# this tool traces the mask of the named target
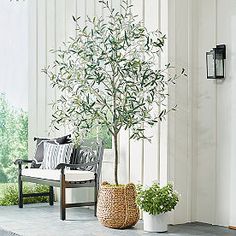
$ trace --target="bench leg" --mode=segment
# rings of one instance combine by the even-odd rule
[[[49,205],[52,206],[53,206],[54,202],[54,193],[53,186],[50,186],[49,189]]]
[[[18,181],[18,204],[19,208],[23,208],[23,183],[21,179],[21,176],[19,176]]]
[[[95,180],[94,195],[94,204],[95,202],[94,209],[94,215],[96,218],[97,214],[97,203],[98,189],[98,185],[96,179]]]
[[[66,195],[65,189],[66,191],[65,186],[65,177],[63,174],[61,177],[60,195],[60,214],[61,220],[65,220],[66,218],[66,209],[65,205],[66,199],[65,193]]]

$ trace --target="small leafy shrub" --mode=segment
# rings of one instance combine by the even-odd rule
[[[17,205],[18,203],[18,188],[17,184],[7,184],[0,190],[4,192],[1,194],[0,203],[1,206]],[[48,192],[50,187],[46,186],[30,184],[23,184],[23,192],[24,194],[33,193]],[[37,203],[48,202],[48,197],[42,196],[44,197],[36,197],[24,198],[24,200],[23,200],[25,204],[30,203]]]
[[[177,204],[179,200],[178,192],[174,191],[173,186],[172,184],[168,184],[164,187],[160,187],[160,185],[156,183],[154,183],[151,187],[145,188],[141,185],[137,185],[137,196],[136,201],[138,205],[143,211],[147,212],[152,215],[156,215],[170,211],[174,209]]]

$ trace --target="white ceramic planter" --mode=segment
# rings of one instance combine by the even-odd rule
[[[168,228],[167,229],[168,221],[168,215],[167,213],[163,213],[158,215],[150,215],[149,213],[145,212],[143,212],[144,230],[148,232],[166,232]]]

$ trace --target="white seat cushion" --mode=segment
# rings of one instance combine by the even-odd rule
[[[22,169],[22,175],[25,176],[31,177],[44,179],[51,180],[60,180],[61,172],[60,170],[48,169]],[[84,181],[91,180],[95,179],[94,173],[91,171],[70,170],[65,169],[65,181]]]

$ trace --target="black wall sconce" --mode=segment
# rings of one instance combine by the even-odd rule
[[[217,45],[215,49],[214,47],[210,52],[206,52],[206,56],[207,72],[207,78],[210,79],[223,79],[225,76],[225,66],[224,61],[226,58],[226,45]]]

